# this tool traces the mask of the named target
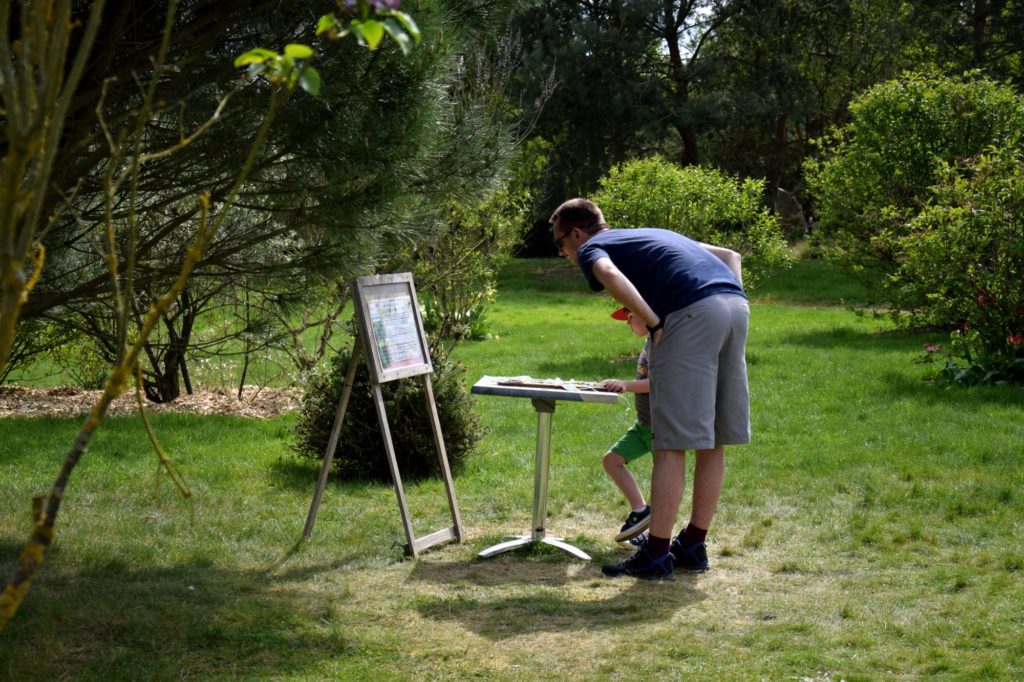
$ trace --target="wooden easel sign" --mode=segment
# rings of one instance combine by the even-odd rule
[[[357,335],[322,467],[303,533],[305,540],[310,537],[341,431],[361,352],[365,356],[385,449],[407,540],[406,553],[416,557],[420,551],[439,543],[451,541],[461,542],[464,535],[430,378],[433,369],[411,273],[358,277],[353,286]],[[418,538],[414,534],[392,440],[380,384],[415,376],[421,377],[434,440],[447,494],[453,525]]]

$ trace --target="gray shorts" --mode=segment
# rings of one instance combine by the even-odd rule
[[[720,445],[750,443],[749,397],[745,357],[745,347],[749,318],[749,307],[745,298],[734,295],[714,295],[666,316],[662,335],[650,354],[650,370],[653,442],[654,448],[674,450],[709,449]]]

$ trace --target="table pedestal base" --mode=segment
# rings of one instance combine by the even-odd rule
[[[591,558],[587,553],[557,537],[549,537],[545,536],[537,539],[531,536],[520,536],[520,537],[494,545],[480,552],[477,557],[486,558],[522,547],[537,543],[544,543],[560,549],[582,560],[591,560]]]
[[[535,458],[535,479],[533,509],[533,533],[529,536],[521,536],[511,540],[497,544],[480,552],[477,557],[485,558],[521,547],[540,542],[559,548],[578,558],[585,560],[592,559],[588,554],[559,538],[545,536],[546,506],[548,489],[551,442],[551,418],[555,408],[555,401],[535,398],[531,400],[537,414],[537,442]]]

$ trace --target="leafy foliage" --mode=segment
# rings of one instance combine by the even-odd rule
[[[436,221],[438,226],[431,240],[421,239],[391,263],[393,269],[413,271],[424,306],[424,323],[430,335],[443,340],[480,339],[486,336],[486,308],[494,298],[495,273],[521,242],[531,198],[531,183],[536,177],[535,162],[538,153],[534,144],[519,145],[514,154],[510,145],[494,144],[487,152],[503,157],[490,162],[505,169],[488,180],[482,177],[477,196],[456,195],[438,206]],[[515,114],[508,109],[506,88],[522,46],[510,36],[505,36],[465,67],[472,74],[455,93],[466,113],[482,121],[493,121],[491,130],[486,125],[467,126],[464,131],[470,137],[493,136],[493,130],[514,126]]]
[[[930,0],[929,2],[905,3],[910,11],[908,22],[920,32],[918,56],[931,59],[949,72],[959,72],[969,69],[978,69],[994,80],[1013,82],[1019,89],[1024,83],[1024,62],[1021,58],[1024,47],[1024,5],[1018,0],[996,0],[965,2],[961,0]]]
[[[659,81],[653,63],[662,57],[657,48],[660,39],[653,27],[663,3],[659,0],[583,3],[560,0],[542,0],[515,16],[514,29],[523,36],[524,53],[513,84],[518,103],[526,118],[533,121],[528,137],[549,149],[535,197],[534,215],[544,218],[531,237],[530,255],[556,255],[549,240],[546,218],[559,203],[570,196],[589,196],[606,170],[648,146],[664,126],[660,111],[654,106],[669,81]]]
[[[475,206],[467,206],[458,202],[451,203],[447,228],[439,238],[414,254],[414,272],[425,306],[424,325],[429,333],[445,340],[484,339],[487,333],[485,309],[494,300],[496,272],[511,255],[523,232],[526,197],[515,198],[505,189],[492,194],[485,202]]]
[[[847,122],[849,102],[857,93],[920,62],[911,49],[916,28],[907,18],[912,8],[903,0],[872,0],[868,2],[821,2],[817,0],[741,0],[729,4],[737,11],[717,27],[703,55],[712,64],[700,88],[715,105],[709,108],[713,119],[701,137],[702,160],[744,177],[766,177],[770,194],[780,185],[803,196],[801,165],[810,148],[809,139],[820,137],[831,126]],[[903,50],[892,50],[893,45],[908,46]]]
[[[839,248],[835,256],[881,300],[901,311],[920,313],[931,308],[921,289],[905,287],[891,276],[898,269],[910,222],[928,201],[929,189],[938,180],[939,162],[954,165],[983,151],[986,147],[1018,144],[1018,136],[1024,129],[1024,100],[1011,89],[974,74],[953,78],[936,75],[909,74],[871,89],[851,103],[852,122],[823,140],[824,156],[808,163],[805,168],[811,190],[818,200],[821,226],[836,238]],[[957,321],[940,315],[932,323],[951,323]]]
[[[63,346],[71,340],[69,334],[59,326],[44,320],[30,320],[18,325],[16,329],[7,364],[0,371],[0,384],[4,383],[9,377],[30,366],[45,354],[59,353]]]
[[[412,251],[412,267],[424,306],[424,324],[429,334],[445,340],[482,339],[487,335],[486,308],[494,299],[496,273],[521,243],[528,223],[528,215],[532,199],[532,182],[536,179],[538,166],[543,162],[543,147],[534,141],[522,146],[510,165],[510,173],[504,187],[491,192],[483,201],[474,203],[453,199],[444,215],[446,227],[434,242]]]
[[[324,286],[388,267],[392,260],[432,241],[443,232],[452,199],[490,192],[502,172],[511,146],[504,119],[493,115],[494,83],[475,83],[478,71],[465,65],[485,60],[484,47],[504,24],[509,1],[492,0],[469,7],[447,0],[424,0],[416,5],[416,21],[398,11],[399,2],[345,2],[322,38],[349,36],[335,45],[318,39],[311,47],[293,41],[312,36],[308,19],[324,12],[324,3],[301,0],[282,13],[278,2],[226,3],[216,8],[198,0],[184,0],[176,18],[166,66],[156,86],[159,105],[142,137],[147,154],[175,147],[176,154],[151,158],[143,167],[133,199],[138,237],[133,245],[120,237],[116,249],[121,269],[134,250],[137,295],[129,303],[145,311],[150,292],[163,290],[175,274],[196,209],[189,197],[209,189],[214,210],[218,210],[257,128],[267,96],[284,88],[301,88],[319,97],[293,97],[282,111],[229,220],[195,268],[190,305],[179,299],[173,311],[188,309],[197,329],[218,322],[212,306],[242,290],[266,306],[264,339],[293,337],[278,321],[312,310]],[[64,324],[70,333],[90,335],[98,348],[113,327],[107,267],[93,245],[106,211],[102,179],[118,165],[102,143],[101,114],[113,139],[130,132],[125,123],[139,98],[136,76],[161,28],[135,3],[123,3],[102,16],[101,35],[110,37],[95,49],[92,62],[105,65],[103,74],[90,73],[70,103],[73,125],[56,150],[55,175],[42,212],[57,215],[47,237],[47,266],[22,311],[25,318],[49,317]],[[214,348],[199,349],[186,332],[184,315],[165,322],[147,346],[146,379],[174,388],[173,371]],[[109,211],[119,220],[129,212],[128,200],[119,197]],[[207,121],[216,121],[200,137],[181,139]],[[402,53],[419,35],[421,41],[411,58]],[[161,391],[161,400],[172,400],[177,390]],[[223,335],[246,335],[240,324]],[[167,353],[179,353],[180,362],[165,362]],[[265,46],[249,51],[253,35]],[[374,39],[374,24],[384,33]],[[250,76],[239,80],[239,68]]]
[[[527,53],[520,70],[522,107],[532,114],[541,86],[549,77],[555,89],[530,134],[551,144],[554,152],[544,174],[544,192],[538,194],[537,217],[545,217],[565,198],[591,195],[599,178],[615,163],[656,153],[684,164],[712,165],[739,177],[765,177],[769,194],[786,187],[811,212],[802,171],[804,159],[814,152],[812,141],[850,120],[849,103],[857,94],[908,69],[936,69],[949,74],[977,68],[995,81],[1011,80],[1019,90],[1024,79],[1024,4],[1017,0],[994,0],[990,2],[878,0],[827,2],[812,0],[679,0],[590,1],[539,0],[517,17],[515,26],[523,34]],[[554,255],[551,250],[534,249],[532,255]],[[542,221],[538,236],[548,227]]]
[[[398,9],[401,0],[347,0],[341,7],[341,18],[333,13],[320,17],[316,31],[317,35],[325,35],[334,41],[352,34],[359,44],[373,50],[377,48],[385,35],[389,35],[400,47],[404,54],[409,54],[412,42],[420,40],[420,31],[412,17]]]
[[[717,170],[695,166],[680,167],[656,156],[617,166],[601,181],[601,190],[592,198],[603,210],[607,223],[617,227],[661,226],[703,242],[729,247],[743,254],[744,286],[750,289],[760,279],[786,264],[788,257],[785,241],[775,217],[762,206],[762,182],[751,179],[739,181]]]
[[[391,477],[373,397],[372,385],[364,362],[360,359],[333,462],[333,470],[341,479],[390,481]],[[441,474],[421,379],[415,377],[384,383],[381,387],[397,461],[403,479],[414,479]],[[459,471],[485,431],[473,409],[470,395],[463,385],[465,368],[444,355],[434,354],[431,381],[447,455],[453,476]],[[294,429],[296,451],[311,458],[323,459],[344,385],[344,380],[351,358],[351,350],[342,350],[334,358],[329,369],[315,376],[307,388],[297,424]]]
[[[939,375],[940,380],[968,384],[1006,382],[1024,384],[1024,173],[1024,152],[1018,143],[992,150],[961,165],[941,164],[931,203],[908,226],[907,234],[900,240],[901,262],[894,284],[915,290],[926,300],[935,317],[961,321],[945,351],[946,363]],[[929,344],[930,359],[941,349]]]
[[[314,58],[315,52],[308,45],[291,43],[285,46],[284,52],[280,54],[264,48],[254,48],[236,58],[233,64],[237,67],[248,66],[247,73],[250,78],[265,77],[273,84],[293,88],[297,85],[310,94],[316,96],[320,94],[321,76],[315,68],[305,63]]]

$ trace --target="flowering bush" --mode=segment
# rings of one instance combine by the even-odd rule
[[[897,241],[901,257],[893,283],[916,291],[940,317],[957,322],[945,351],[946,363],[939,375],[940,380],[967,384],[1006,382],[1024,384],[1024,188],[1024,152],[1018,139],[1004,147],[991,149],[976,158],[955,165],[943,163],[936,172],[940,182],[932,190],[932,201],[907,226],[907,234]],[[940,348],[925,348],[929,358],[935,359]]]
[[[601,190],[592,198],[601,208],[609,225],[616,227],[660,227],[678,232],[697,240],[734,249],[743,255],[744,286],[749,290],[761,278],[788,263],[786,243],[777,220],[762,204],[763,187],[760,181],[750,179],[739,181],[714,169],[697,167],[680,167],[659,157],[653,157],[627,163],[613,168],[601,182]]]

